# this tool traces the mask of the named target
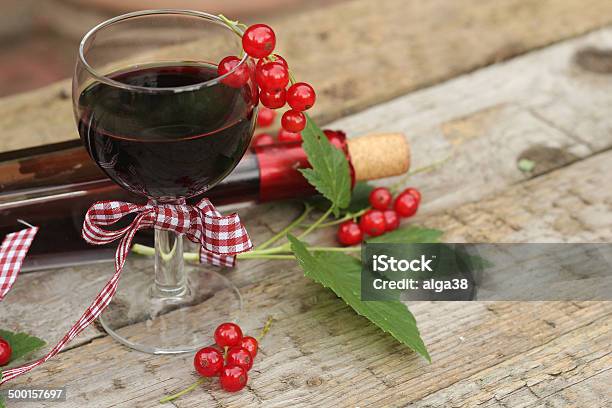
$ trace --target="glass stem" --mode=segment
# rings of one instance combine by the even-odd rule
[[[154,297],[176,297],[184,295],[187,289],[183,255],[183,236],[166,230],[155,229],[155,282],[152,289]]]

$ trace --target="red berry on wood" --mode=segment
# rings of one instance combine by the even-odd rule
[[[412,194],[404,192],[397,196],[394,204],[394,208],[397,213],[402,217],[411,217],[417,212],[418,208],[418,202],[416,198]]]
[[[217,375],[223,367],[224,363],[223,354],[218,350],[212,347],[204,347],[197,352],[194,357],[194,367],[199,374],[206,377],[211,377]]]
[[[220,383],[221,387],[226,391],[231,392],[236,392],[242,389],[247,384],[248,378],[247,371],[243,368],[239,366],[235,365],[228,365],[222,368],[220,376]]]
[[[369,195],[369,202],[372,207],[379,210],[384,210],[388,209],[392,202],[393,198],[391,192],[385,187],[379,187],[372,190]]]
[[[291,132],[285,129],[280,129],[278,135],[278,141],[281,142],[298,142],[302,140],[301,134],[297,133]]]
[[[410,187],[403,191],[403,193],[407,193],[413,195],[417,202],[417,204],[420,204],[421,200],[421,194],[417,189]]]
[[[257,61],[257,66],[258,68],[267,62],[268,62],[272,61],[272,57],[274,57],[274,62],[278,62],[282,64],[288,69],[288,64],[286,60],[284,58],[277,54],[272,54],[272,55],[265,58],[259,59],[258,63]]]
[[[276,42],[275,33],[270,26],[263,24],[256,24],[247,28],[244,33],[242,39],[242,43],[244,51],[253,58],[263,58],[269,55],[274,49]]]
[[[0,366],[6,365],[10,360],[12,353],[12,349],[9,343],[5,340],[1,338],[0,339]]]
[[[250,336],[246,336],[242,338],[240,345],[242,347],[249,351],[253,359],[256,357],[258,350],[258,343],[256,339]]]
[[[236,365],[241,367],[248,371],[250,370],[253,364],[253,358],[250,352],[245,348],[238,346],[234,346],[229,349],[227,353],[227,365]]]
[[[373,209],[374,210],[369,210],[361,217],[359,225],[362,231],[367,234],[371,236],[378,236],[384,234],[385,230],[385,222],[383,212],[379,210]]]
[[[288,88],[287,93],[287,102],[293,110],[303,111],[307,110],[313,106],[315,102],[316,96],[314,89],[308,84],[303,82],[299,82],[292,85]]]
[[[218,75],[221,76],[229,73],[229,75],[220,80],[222,83],[233,88],[239,88],[245,85],[249,79],[249,73],[248,68],[245,63],[239,66],[240,61],[239,57],[234,56],[229,56],[222,59],[219,64],[217,70]]]
[[[218,326],[214,333],[214,338],[217,344],[222,347],[229,347],[234,346],[239,344],[242,338],[242,332],[239,326],[234,323],[223,323]]]
[[[395,210],[385,210],[383,213],[384,218],[385,222],[385,231],[387,232],[392,231],[398,228],[400,223],[400,219],[399,216]]]
[[[302,112],[294,110],[287,110],[283,115],[281,119],[281,123],[283,128],[291,132],[295,133],[300,132],[305,128],[306,124],[306,117]]]
[[[260,88],[265,91],[278,91],[285,88],[289,81],[289,74],[287,69],[281,62],[268,62],[256,69],[256,81]]]
[[[254,137],[252,144],[254,146],[261,146],[273,144],[275,141],[273,136],[267,133],[260,133]]]
[[[347,246],[355,245],[359,243],[363,240],[363,232],[358,224],[351,220],[349,220],[344,222],[339,226],[337,234],[337,238],[340,244]]]
[[[259,99],[264,106],[271,109],[276,109],[280,108],[284,106],[286,102],[286,91],[283,89],[275,91],[268,91],[262,90],[259,96]]]
[[[264,106],[265,107],[261,107],[258,111],[257,121],[257,125],[260,127],[266,127],[270,126],[273,122],[276,115],[276,112],[272,109],[268,108]]]

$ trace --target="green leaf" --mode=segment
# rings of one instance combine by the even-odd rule
[[[339,210],[345,208],[349,205],[351,196],[350,186],[351,182],[348,162],[343,152],[333,147],[321,130],[307,114],[307,123],[305,129],[301,132],[303,141],[303,147],[307,155],[310,164],[313,168],[299,169],[311,185],[320,193],[332,203],[332,209],[335,216],[339,216]]]
[[[10,344],[12,351],[11,358],[11,362],[16,360],[46,345],[46,342],[41,339],[22,332],[18,333],[0,329],[0,337],[6,340]]]
[[[384,234],[380,236],[368,239],[367,242],[372,243],[433,243],[440,242],[440,239],[443,234],[443,231],[435,229],[431,229],[415,226],[407,226]]]
[[[374,188],[373,186],[363,181],[361,181],[356,183],[353,189],[348,207],[339,212],[343,215],[350,213],[356,213],[366,208],[370,207],[369,198],[369,194]],[[326,211],[329,207],[329,201],[325,198],[319,195],[315,195],[307,198],[307,202],[315,208],[321,211]]]
[[[360,296],[361,264],[357,259],[342,253],[312,253],[308,251],[304,244],[292,235],[287,235],[293,251],[304,272],[305,276],[332,290],[360,315],[365,317],[381,329],[389,334],[431,362],[431,359],[418,331],[415,318],[405,305],[398,301],[361,301]]]
[[[369,193],[375,188],[366,182],[361,181],[356,183],[353,189],[350,202],[346,210],[347,212],[354,213],[358,212],[366,208],[370,207],[369,198]]]

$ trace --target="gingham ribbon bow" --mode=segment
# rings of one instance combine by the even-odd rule
[[[93,204],[86,213],[82,233],[84,239],[88,242],[95,245],[103,245],[121,238],[120,244],[117,249],[115,263],[117,271],[122,268],[128,255],[133,237],[138,230],[152,227],[183,234],[192,241],[200,244],[200,258],[201,262],[219,266],[235,266],[235,254],[248,251],[253,247],[245,229],[242,225],[237,214],[222,216],[207,199],[203,199],[194,206],[184,204],[140,205],[125,202],[113,201],[103,201]],[[114,224],[124,217],[133,213],[138,214],[131,224],[124,228],[117,230],[108,230],[103,227]]]
[[[4,370],[0,385],[39,366],[57,354],[74,338],[98,317],[110,302],[115,294],[123,265],[129,252],[132,240],[137,230],[152,227],[183,234],[193,241],[201,244],[200,256],[201,261],[217,265],[233,266],[235,262],[235,255],[249,250],[252,245],[247,233],[236,214],[222,216],[206,198],[195,205],[138,205],[124,202],[112,201],[97,202],[89,208],[86,214],[82,233],[85,240],[91,244],[101,245],[121,239],[116,255],[115,265],[116,271],[84,313],[58,343],[52,348],[50,352],[40,359],[24,365]],[[103,228],[117,222],[125,216],[133,213],[137,214],[131,224],[119,230],[110,230]],[[16,263],[12,254],[10,265],[19,264],[17,268],[11,266],[10,270],[16,270],[11,285],[21,265],[22,255]],[[28,245],[33,237],[35,230],[29,238]]]

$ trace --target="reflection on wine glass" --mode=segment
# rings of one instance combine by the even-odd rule
[[[91,157],[108,176],[122,187],[157,204],[178,204],[213,187],[232,171],[247,150],[254,129],[255,113],[254,83],[250,80],[240,88],[227,86],[217,74],[216,62],[228,55],[241,55],[241,37],[224,25],[218,17],[200,12],[180,10],[152,10],[123,15],[104,22],[87,33],[81,43],[73,84],[73,102],[80,136]],[[205,344],[207,336],[219,322],[236,318],[241,306],[240,295],[227,279],[213,271],[183,265],[183,236],[155,229],[155,264],[146,266],[143,261],[127,264],[115,298],[101,317],[102,326],[114,337],[125,344],[142,351],[154,353],[173,353],[191,351]],[[245,55],[236,69],[247,64],[252,72],[253,62]]]

